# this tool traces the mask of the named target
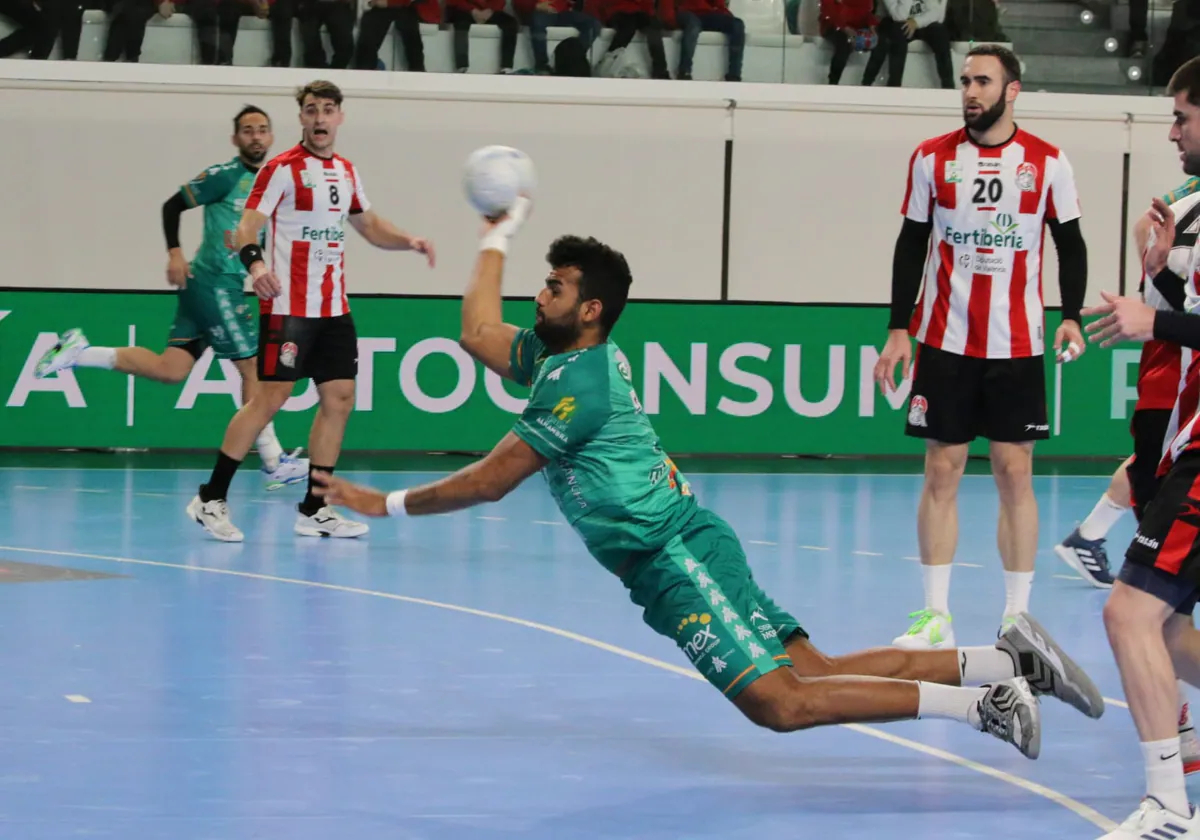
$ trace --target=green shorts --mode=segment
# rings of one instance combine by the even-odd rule
[[[777,606],[755,582],[736,533],[721,517],[701,507],[679,536],[675,537],[664,549],[634,567],[625,579],[633,602],[644,609],[644,621],[658,633],[674,640],[696,669],[731,700],[757,678],[778,668],[792,665],[784,645],[795,633],[808,638],[794,617]]]
[[[218,280],[197,276],[189,279],[187,287],[178,292],[177,310],[169,333],[168,346],[181,347],[197,358],[210,346],[217,358],[236,360],[252,358],[258,354],[259,332],[257,314],[254,307],[247,300],[241,284],[235,286],[227,279]]]

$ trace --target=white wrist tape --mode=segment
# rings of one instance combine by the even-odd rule
[[[493,227],[482,239],[480,245],[480,250],[496,250],[506,254],[509,240],[519,231],[529,214],[531,206],[530,200],[524,196],[519,196],[507,213],[507,218]]]
[[[480,251],[496,250],[506,255],[509,242],[509,236],[505,233],[498,229],[493,229],[480,241]]]
[[[400,490],[389,493],[386,499],[386,506],[389,516],[404,516],[408,514],[405,507],[405,499],[407,490]]]

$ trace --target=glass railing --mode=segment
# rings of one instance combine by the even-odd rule
[[[15,20],[0,17],[0,56],[93,61],[139,61],[146,64],[219,64],[404,71],[579,75],[855,86],[955,87],[965,53],[977,42],[998,42],[1010,46],[1022,60],[1025,90],[1128,95],[1160,94],[1173,68],[1200,51],[1200,1],[1123,0],[1119,3],[1070,0],[879,0],[839,0],[488,0],[232,0],[182,0],[178,3],[130,0],[47,0]]]

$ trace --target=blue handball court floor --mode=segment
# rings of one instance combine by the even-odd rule
[[[619,583],[591,560],[536,476],[500,503],[447,516],[376,521],[361,540],[314,540],[291,532],[301,487],[267,493],[253,468],[239,473],[229,499],[245,543],[218,544],[185,517],[184,508],[209,470],[208,455],[2,453],[0,462],[0,592],[0,837],[25,840],[97,837],[143,840],[499,838],[644,840],[820,838],[1098,838],[1133,810],[1144,791],[1140,750],[1100,619],[1106,593],[1088,586],[1054,556],[1051,547],[1091,510],[1117,461],[1041,469],[1036,479],[1042,533],[1031,609],[1093,677],[1110,703],[1102,720],[1090,720],[1052,698],[1043,702],[1043,751],[1038,761],[961,724],[935,720],[779,734],[757,729],[693,672],[676,647],[647,628]],[[914,528],[921,467],[915,462],[798,461],[682,462],[700,499],[735,525],[763,588],[802,620],[818,647],[835,654],[891,642],[923,602]],[[992,644],[1003,607],[1003,580],[995,543],[996,493],[985,465],[973,465],[960,493],[960,543],[950,599],[960,644]],[[462,464],[461,459],[345,458],[338,472],[390,490],[435,478]],[[1129,516],[1110,533],[1110,552],[1118,565],[1134,529]]]

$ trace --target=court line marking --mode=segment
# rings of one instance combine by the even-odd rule
[[[564,629],[508,615],[411,596],[328,583],[235,570],[85,553],[0,545],[0,551],[89,559],[128,564],[209,573],[276,583],[282,583],[379,598],[431,607],[500,621],[544,632],[574,641],[696,681],[707,682],[698,672]],[[867,725],[857,724],[837,724],[844,728],[934,757],[993,778],[1047,799],[1106,831],[1114,830],[1119,824],[1092,808],[1060,792],[1024,778],[932,746],[895,735]]]

